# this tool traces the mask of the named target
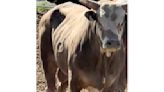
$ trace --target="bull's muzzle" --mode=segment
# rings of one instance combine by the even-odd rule
[[[120,41],[118,40],[107,40],[103,41],[101,48],[100,48],[102,53],[105,53],[107,57],[110,57],[111,55],[111,53],[118,51],[121,47]]]
[[[106,50],[108,50],[112,52],[116,51],[116,50],[120,49],[121,45],[119,40],[111,39],[113,40],[108,39],[110,40],[105,40],[102,45],[102,48]]]

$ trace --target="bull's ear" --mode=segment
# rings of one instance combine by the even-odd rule
[[[97,14],[93,11],[88,11],[85,13],[85,17],[86,16],[88,20],[92,21],[97,20]]]

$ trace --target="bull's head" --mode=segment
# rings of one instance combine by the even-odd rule
[[[101,44],[101,48],[105,50],[108,50],[112,52],[117,51],[121,46],[121,38],[123,33],[124,23],[124,18],[126,13],[125,6],[126,8],[126,4],[106,4],[98,4],[98,3],[94,1],[84,0],[80,0],[81,3],[87,7],[95,10],[97,12],[91,11],[89,11],[85,13],[85,16],[90,19],[95,20],[96,20],[96,32],[100,40]]]

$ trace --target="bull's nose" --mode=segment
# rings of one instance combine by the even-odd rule
[[[106,40],[103,47],[106,48],[110,48],[108,49],[112,48],[115,48],[116,49],[120,47],[120,42],[117,40]]]

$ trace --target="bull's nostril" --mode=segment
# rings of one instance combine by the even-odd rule
[[[110,45],[111,45],[111,41],[110,43],[109,41],[105,44]]]

